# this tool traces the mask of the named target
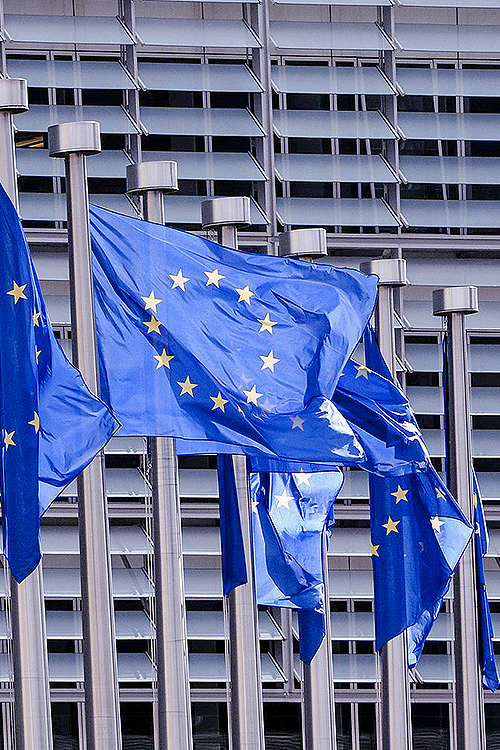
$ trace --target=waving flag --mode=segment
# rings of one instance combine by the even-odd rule
[[[406,398],[394,381],[382,357],[372,331],[368,329],[364,336],[367,367],[362,366],[368,394],[376,404],[372,419],[368,413],[366,422],[357,422],[357,434],[367,454],[372,457],[374,470],[384,466],[385,476],[372,473],[370,477],[370,514],[374,587],[376,648],[380,649],[386,642],[406,630],[408,634],[408,662],[410,667],[415,666],[420,656],[427,636],[440,610],[443,598],[449,587],[453,572],[472,534],[471,526],[430,463],[420,431]],[[383,438],[384,430],[378,432],[380,425],[385,425],[386,455],[380,449],[384,439],[374,444],[372,431]],[[367,424],[371,425],[367,432],[363,427]]]
[[[376,277],[328,266],[232,250],[189,233],[116,214],[94,206],[90,208],[97,337],[100,366],[101,395],[122,424],[122,435],[161,435],[193,440],[205,440],[241,446],[245,452],[300,461],[357,464],[364,454],[348,425],[330,399],[337,381],[372,312],[376,296]]]
[[[105,405],[88,390],[79,372],[68,362],[52,331],[19,217],[6,193],[0,185],[0,234],[2,249],[2,263],[0,271],[0,315],[2,322],[2,335],[0,339],[0,408],[1,452],[0,478],[4,547],[13,576],[20,582],[34,570],[40,558],[39,520],[49,505],[92,459],[119,426]]]

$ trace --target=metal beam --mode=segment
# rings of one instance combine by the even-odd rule
[[[182,549],[181,518],[177,457],[174,438],[156,437],[151,440],[155,590],[155,617],[156,621],[158,721],[159,725],[158,750],[191,750],[193,746],[191,712]],[[127,167],[127,192],[143,196],[143,217],[148,221],[164,225],[163,194],[177,189],[177,163],[172,161],[158,161],[135,164]]]
[[[82,596],[86,735],[88,750],[121,750],[121,740],[116,651],[107,506],[104,485],[104,455],[102,451],[78,477],[78,499]],[[99,123],[81,121],[50,126],[48,132],[49,156],[65,158],[70,269],[72,339],[73,359],[93,394],[98,392],[96,344],[95,339],[87,177],[86,170],[86,155],[100,153],[100,134]]]
[[[230,669],[229,731],[233,750],[264,750],[264,734],[260,655],[256,599],[254,582],[253,549],[251,541],[251,508],[245,456],[233,456],[239,514],[243,538],[248,582],[233,589],[228,596],[229,624],[229,647]],[[217,228],[219,243],[229,247],[237,248],[237,227],[250,223],[250,198],[216,198],[202,203],[202,223],[204,228],[212,227]]]
[[[45,617],[41,563],[20,585],[11,577],[12,629],[13,647],[15,736],[17,750],[51,750],[53,745],[45,629]],[[13,123],[13,115],[27,111],[28,107],[27,82],[23,79],[5,79],[0,81],[0,180],[17,210],[18,206],[17,177]]]
[[[475,526],[472,475],[471,426],[469,399],[467,344],[465,316],[478,311],[477,288],[472,286],[437,289],[433,295],[433,314],[446,317],[447,370],[446,375],[446,410],[448,448],[447,455],[450,490],[474,528]],[[485,750],[486,746],[483,695],[479,662],[475,550],[474,537],[462,556],[454,577],[454,634],[453,649],[455,665],[456,721],[455,750]]]
[[[407,644],[406,633],[403,633],[387,643],[381,650],[381,732],[382,750],[411,750],[412,746],[409,682],[407,663]],[[394,306],[393,297],[394,289],[406,285],[406,261],[402,259],[383,259],[361,264],[361,270],[379,275],[379,292],[376,313],[376,323],[377,337],[381,352],[393,376],[396,376],[396,359],[394,325]]]
[[[325,529],[323,535],[323,561],[325,617],[325,636],[322,643],[310,664],[303,664],[302,703],[302,727],[304,750],[337,750],[336,738],[335,703],[333,676],[329,591],[328,583],[327,534]],[[326,229],[320,228],[296,229],[278,235],[279,247],[279,255],[304,260],[314,260],[327,255]]]

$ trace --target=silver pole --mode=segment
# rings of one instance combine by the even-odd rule
[[[304,750],[336,750],[336,728],[331,633],[329,591],[328,579],[327,536],[325,531],[323,538],[323,546],[325,617],[325,636],[321,645],[310,664],[303,664],[302,703],[302,727]],[[279,252],[280,256],[293,257],[303,260],[313,260],[327,255],[327,241],[326,230],[321,228],[311,228],[284,232],[279,235]]]
[[[78,503],[82,592],[85,706],[87,747],[91,750],[121,750],[119,701],[108,518],[104,481],[104,455],[102,451],[78,477]],[[48,132],[49,156],[65,158],[68,220],[68,240],[70,267],[72,342],[74,361],[92,392],[98,392],[91,263],[86,156],[100,152],[100,134],[99,123],[81,121],[50,126]]]
[[[13,645],[15,738],[17,750],[52,750],[53,744],[46,644],[44,599],[41,565],[19,585],[11,576],[12,633]],[[0,180],[14,205],[18,209],[17,177],[13,123],[13,114],[25,112],[28,108],[27,82],[23,79],[0,79]]]
[[[156,636],[157,650],[157,693],[159,729],[158,747],[167,750],[189,750],[193,747],[191,713],[182,550],[181,515],[177,461],[174,438],[151,438],[152,474]],[[127,169],[127,192],[143,194],[143,214],[147,221],[164,224],[163,194],[177,189],[177,163],[170,161],[157,161],[130,165]]]
[[[254,582],[253,549],[251,542],[251,508],[246,467],[246,458],[242,456],[233,456],[239,511],[247,570],[248,582],[232,590],[228,597],[230,680],[229,733],[232,750],[265,750],[258,621]],[[237,226],[249,225],[250,221],[250,199],[241,197],[233,198],[216,198],[202,203],[202,223],[204,227],[217,227],[219,242],[229,247],[237,247]]]
[[[446,317],[447,330],[446,335],[447,348],[446,415],[448,426],[448,455],[451,491],[470,522],[475,526],[472,477],[471,427],[469,404],[467,341],[464,316],[478,311],[478,297],[476,286],[442,288],[433,293],[433,315]],[[455,750],[484,750],[486,746],[483,695],[479,662],[475,554],[474,539],[464,552],[454,577],[454,639],[453,644],[455,667],[456,725]]]
[[[387,643],[381,650],[381,702],[382,750],[412,750],[411,720],[406,633],[403,633]],[[381,352],[393,376],[396,377],[396,360],[394,326],[394,309],[393,294],[394,288],[406,285],[406,261],[402,259],[383,259],[361,263],[361,270],[367,273],[373,273],[379,276],[379,293],[376,311],[376,321],[377,337]]]

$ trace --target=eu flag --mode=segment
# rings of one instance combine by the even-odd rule
[[[489,539],[482,500],[476,474],[473,469],[475,529],[477,584],[479,632],[481,667],[484,685],[493,692],[497,690],[500,684],[493,646],[493,638],[494,634],[489,603],[487,593],[483,559],[488,550]]]
[[[323,562],[323,533],[329,534],[334,521],[333,505],[344,480],[341,470],[336,471],[309,473],[302,470],[294,474],[271,473],[252,473],[250,477],[256,594],[257,602],[269,606],[285,607],[298,610],[300,654],[302,660],[309,664],[325,636],[325,616],[329,616],[329,603],[325,604]]]
[[[443,598],[449,587],[453,572],[471,536],[472,530],[468,521],[430,463],[417,422],[406,399],[394,381],[382,357],[372,331],[368,329],[364,336],[367,367],[360,366],[370,394],[376,406],[372,418],[367,411],[368,431],[357,421],[357,433],[368,455],[372,457],[373,465],[370,477],[370,514],[375,614],[375,637],[377,649],[406,629],[408,634],[408,665],[413,668],[419,659],[427,636],[440,610]],[[373,442],[374,435],[383,442],[384,434],[387,447],[385,457],[378,442]],[[385,476],[381,475],[380,466],[385,466]],[[373,395],[369,389],[373,382]]]
[[[118,426],[106,406],[88,390],[80,374],[67,360],[55,337],[48,318],[29,250],[18,215],[4,190],[0,185],[0,235],[2,246],[2,264],[0,272],[0,315],[2,322],[2,335],[0,341],[0,401],[1,459],[0,474],[4,548],[14,578],[20,582],[35,569],[40,559],[39,520],[49,505],[91,460],[109,439]]]
[[[236,251],[179,230],[134,219],[91,206],[91,225],[96,321],[102,397],[122,424],[122,435],[168,436],[242,446],[245,452],[300,461],[357,464],[364,452],[331,398],[339,376],[372,313],[376,295],[377,278],[331,266]]]

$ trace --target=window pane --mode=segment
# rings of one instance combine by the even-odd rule
[[[412,705],[411,710],[412,714],[413,746],[413,750],[427,750],[431,747],[435,750],[449,750],[450,746],[449,727],[449,711],[448,704],[422,704],[418,703]]]

